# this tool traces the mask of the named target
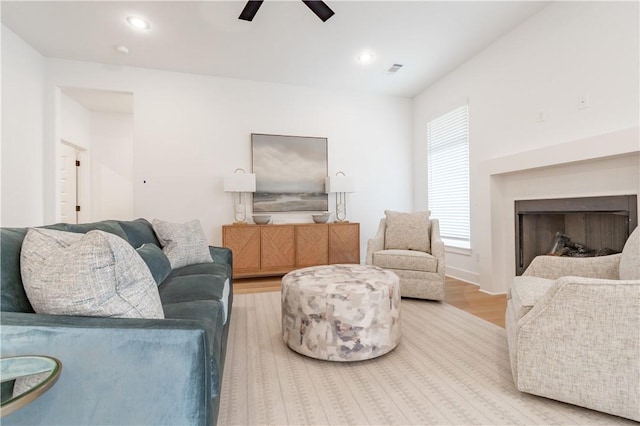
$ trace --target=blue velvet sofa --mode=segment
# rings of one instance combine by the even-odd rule
[[[59,316],[35,314],[23,289],[20,270],[20,250],[27,228],[1,228],[0,353],[2,357],[25,355],[50,355],[62,361],[62,371],[57,383],[38,399],[2,418],[2,424],[90,425],[95,424],[130,425],[216,425],[232,304],[232,256],[229,248],[209,247],[213,263],[201,263],[167,271],[158,288],[166,319],[139,319]],[[87,224],[56,224],[45,228],[84,233],[97,229],[118,235],[137,248],[147,243],[161,246],[150,223],[143,218],[132,221],[105,221]],[[142,256],[158,282],[158,265]],[[3,385],[3,393],[10,391]]]

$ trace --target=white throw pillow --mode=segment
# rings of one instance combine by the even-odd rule
[[[32,228],[26,233],[21,252],[21,274],[26,294],[36,313],[46,314],[130,318],[165,318],[157,287],[149,269],[133,247],[120,237],[103,231],[95,230],[85,234],[73,233],[40,228]]]
[[[410,213],[398,212],[386,210],[385,249],[415,250],[430,253],[430,230],[429,211]]]
[[[200,223],[197,219],[182,224],[153,219],[152,224],[154,230],[173,269],[193,264],[204,263],[213,263],[207,241]]]

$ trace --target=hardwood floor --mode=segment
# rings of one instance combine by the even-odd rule
[[[506,294],[492,295],[480,291],[478,286],[461,281],[450,277],[446,277],[445,288],[445,302],[458,308],[495,324],[501,327],[505,327]]]
[[[478,286],[447,277],[445,285],[445,302],[456,307],[504,328],[504,316],[506,308],[506,295],[490,295],[480,291]],[[265,277],[261,278],[243,278],[234,280],[234,294],[243,294],[273,291],[280,291],[281,277]]]

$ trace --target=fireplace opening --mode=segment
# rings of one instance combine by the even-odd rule
[[[582,257],[607,255],[620,252],[630,234],[637,225],[637,195],[627,195],[625,196],[613,196],[515,201],[516,243],[516,274],[521,275],[537,255],[553,255]]]

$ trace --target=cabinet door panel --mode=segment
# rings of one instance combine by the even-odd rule
[[[260,228],[257,226],[244,225],[246,226],[223,226],[223,246],[230,248],[233,254],[233,268],[234,272],[240,272],[260,269]]]
[[[261,257],[261,269],[288,268],[293,268],[295,265],[295,242],[294,240],[295,230],[294,226],[284,225],[266,225],[261,228],[261,240],[262,244]]]
[[[343,224],[329,224],[329,264],[342,263],[360,263],[360,246],[359,223],[347,223]]]
[[[296,266],[301,267],[319,265],[323,265],[328,263],[328,225],[324,224],[310,224],[308,225],[296,225]]]

